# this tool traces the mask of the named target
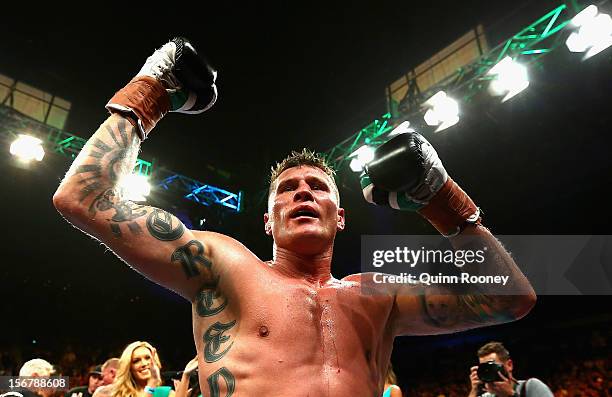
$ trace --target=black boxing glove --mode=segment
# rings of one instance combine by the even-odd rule
[[[459,233],[467,223],[480,223],[480,210],[466,193],[449,177],[433,146],[418,133],[410,132],[398,135],[376,149],[373,160],[366,165],[361,176],[361,185],[364,196],[369,203],[388,206],[399,210],[416,211],[426,218],[444,236],[453,236]]]
[[[111,112],[117,112],[127,115],[138,128],[141,139],[145,139],[149,133],[160,119],[169,111],[192,114],[201,113],[212,107],[217,98],[217,89],[215,83],[217,73],[195,49],[193,45],[185,38],[178,37],[169,41],[151,55],[137,74],[127,85],[113,96],[105,107]]]

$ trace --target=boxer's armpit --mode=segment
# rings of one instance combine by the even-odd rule
[[[195,309],[197,313],[200,317],[209,317],[221,313],[226,307],[228,303],[228,299],[219,292],[218,287],[220,277],[204,284],[198,292],[196,296]]]

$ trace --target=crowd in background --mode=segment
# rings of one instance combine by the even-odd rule
[[[531,345],[525,345],[517,352],[516,344],[513,351],[517,353],[514,359],[519,375],[536,376],[549,386],[556,397],[597,397],[601,396],[612,397],[612,359],[609,341],[612,331],[603,329],[576,336],[570,340],[561,334],[543,338],[551,341],[547,344],[538,339]],[[417,364],[420,370],[413,370],[401,363],[401,359],[394,355],[399,383],[405,396],[432,397],[467,397],[470,389],[469,368],[475,359],[473,348],[460,345],[434,350],[430,358]],[[42,358],[53,364],[57,374],[70,377],[70,387],[87,385],[93,366],[103,364],[109,357],[120,357],[121,351],[105,351],[101,348],[90,346],[66,346],[61,350],[52,351],[34,345],[25,350],[15,346],[8,347],[0,346],[0,376],[17,376],[22,364],[32,358]],[[166,375],[167,379],[162,379],[163,384],[176,387],[168,375],[168,370],[182,370],[187,363],[165,358],[164,350],[159,354],[164,361],[162,375]],[[175,374],[174,379],[181,377]]]

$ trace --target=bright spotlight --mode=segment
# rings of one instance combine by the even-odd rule
[[[522,91],[529,86],[529,82],[527,72],[527,68],[513,60],[512,58],[507,56],[488,71],[488,74],[496,76],[489,86],[489,90],[492,95],[497,96],[505,95],[501,102],[506,101]]]
[[[408,121],[404,121],[392,130],[388,135],[388,137],[392,137],[405,133],[411,132],[415,132],[414,128],[410,128],[410,122]]]
[[[366,164],[373,160],[374,156],[374,148],[368,145],[364,145],[349,155],[349,157],[354,157],[349,165],[352,171],[357,172],[361,172]]]
[[[27,135],[20,134],[16,140],[11,144],[10,149],[10,153],[18,158],[23,161],[28,162],[34,159],[40,162],[43,158],[45,153],[40,139]]]
[[[134,201],[146,201],[146,196],[148,196],[151,190],[151,187],[148,181],[148,178],[139,174],[133,173],[123,177],[119,182],[119,186],[122,192],[123,198]]]
[[[612,19],[609,14],[599,13],[596,5],[590,5],[575,16],[571,21],[572,25],[578,28],[578,32],[572,32],[566,41],[566,45],[571,52],[586,52],[583,59],[587,59],[597,54],[612,45]]]
[[[429,107],[424,116],[424,119],[427,124],[431,126],[438,126],[436,132],[446,129],[456,124],[459,120],[459,107],[457,101],[447,96],[444,91],[440,91],[425,102],[425,106]]]
[[[350,169],[354,172],[361,172],[363,169],[363,165],[357,158],[353,158],[350,163],[349,165]]]

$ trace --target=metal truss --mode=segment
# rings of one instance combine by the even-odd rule
[[[182,196],[186,199],[208,206],[216,204],[229,208],[237,212],[241,212],[242,198],[242,192],[234,193],[206,184],[185,176],[161,168],[155,171],[157,176],[164,175],[156,185],[167,190],[179,191],[183,193],[188,192]]]
[[[376,146],[382,144],[387,139],[384,135],[402,122],[417,116],[422,116],[423,111],[422,106],[425,101],[438,91],[443,90],[468,102],[486,87],[491,79],[486,73],[504,57],[509,56],[525,64],[536,62],[559,47],[564,37],[560,33],[579,9],[575,4],[571,11],[566,4],[561,4],[534,22],[495,47],[471,63],[459,69],[453,74],[423,92],[416,87],[414,91],[415,98],[407,107],[398,109],[390,109],[394,114],[388,112],[348,138],[324,153],[325,158],[338,170],[346,163],[352,153],[361,146],[365,144]]]
[[[351,154],[356,150],[363,145],[373,145],[382,144],[378,140],[393,128],[391,122],[391,113],[385,113],[380,120],[376,119],[371,123],[352,136],[343,141],[328,151],[323,154],[328,164],[336,170],[340,170],[343,165],[348,161]]]
[[[138,174],[149,177],[150,183],[168,190],[172,190],[186,199],[199,203],[206,206],[217,205],[223,208],[237,212],[241,211],[242,197],[242,191],[236,194],[220,188],[206,184],[160,167],[154,170],[152,162],[138,158],[136,163],[135,170]],[[86,140],[75,135],[41,123],[22,114],[4,105],[0,105],[0,135],[7,140],[11,140],[24,133],[33,135],[43,140],[47,149],[71,159],[75,158],[85,145]]]
[[[557,49],[563,42],[563,36],[559,34],[571,20],[575,13],[570,11],[566,4],[562,4],[549,12],[507,40],[501,43],[479,59],[456,73],[456,78],[454,82],[441,83],[441,87],[437,87],[436,91],[443,89],[450,91],[459,91],[458,94],[462,94],[464,101],[468,101],[486,85],[492,78],[486,74],[493,66],[507,56],[524,64],[534,63],[547,54]],[[427,94],[436,93],[429,90]]]

